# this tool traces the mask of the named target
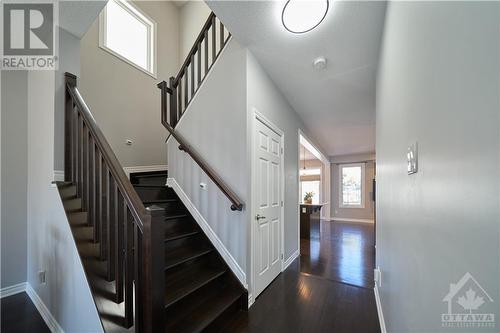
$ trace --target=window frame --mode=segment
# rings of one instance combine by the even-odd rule
[[[106,38],[107,34],[107,4],[99,15],[99,47],[109,53],[137,69],[157,79],[157,23],[149,16],[128,0],[108,0],[112,1],[125,10],[136,19],[145,25],[146,25],[148,33],[147,58],[148,62],[147,65],[148,69],[144,68],[136,63],[108,47]]]
[[[365,208],[365,163],[352,163],[348,164],[343,164],[339,166],[339,208],[356,209],[361,209]],[[344,168],[348,168],[350,167],[361,167],[361,204],[352,205],[344,204],[343,199],[343,182],[342,177]]]

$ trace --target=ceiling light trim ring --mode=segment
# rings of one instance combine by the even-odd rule
[[[284,14],[287,7],[291,0],[288,0],[284,6],[282,10],[281,18],[282,24],[287,31],[294,34],[303,34],[311,31],[317,27],[322,23],[326,16],[328,12],[329,8],[329,0],[325,0],[326,2],[326,8],[324,13],[322,17],[318,22],[318,23],[309,29],[304,31],[293,31],[288,28],[284,21]]]

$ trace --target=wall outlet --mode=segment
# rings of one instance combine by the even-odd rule
[[[376,286],[381,287],[381,272],[380,267],[376,267],[378,268],[374,269],[374,281],[376,285]]]
[[[39,271],[38,274],[39,283],[41,284],[45,284],[46,282],[46,272],[44,271]]]

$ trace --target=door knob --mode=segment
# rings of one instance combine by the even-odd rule
[[[259,221],[260,219],[264,219],[267,217],[263,216],[262,216],[259,214],[256,215],[256,220]]]

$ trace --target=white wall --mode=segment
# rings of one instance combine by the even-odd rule
[[[498,330],[500,314],[500,214],[499,209],[500,149],[499,130],[500,52],[500,8],[497,2],[484,3],[466,2],[390,2],[387,9],[384,37],[378,74],[376,159],[377,163],[377,262],[382,272],[381,301],[388,332],[430,332],[445,331],[441,326],[441,314],[447,312],[447,306],[442,300],[449,290],[450,283],[455,283],[469,271],[496,302],[480,307],[480,313],[495,312],[497,323],[497,329],[481,329],[482,332]],[[408,145],[418,141],[419,172],[408,177],[406,167],[406,153]]]
[[[27,80],[28,76],[26,71],[2,71],[1,76],[1,182],[1,278],[0,289],[26,281],[27,268],[26,264],[27,254],[26,244],[27,240],[26,204],[27,196],[27,114],[28,107],[27,98]]]
[[[226,47],[219,59],[181,119],[176,128],[206,161],[236,193],[247,206],[248,202],[248,169],[246,149],[246,50],[233,39]],[[230,211],[230,202],[208,178],[187,154],[178,150],[178,143],[171,139],[168,144],[169,176],[175,178],[240,266],[243,272],[247,271],[247,237],[248,205],[242,212]],[[208,190],[204,191],[200,189],[200,182],[208,183]]]
[[[157,61],[158,77],[154,78],[100,48],[98,39],[99,27],[98,18],[94,22],[81,41],[81,75],[78,86],[83,96],[123,167],[154,165],[166,165],[165,142],[167,132],[160,122],[160,90],[155,86],[159,81],[166,80],[171,76],[175,76],[179,68],[178,40],[179,36],[178,9],[171,1],[134,1],[135,5],[156,21],[158,30],[157,35]],[[128,147],[125,143],[125,139],[132,139],[133,145]]]
[[[54,92],[55,81],[54,72],[44,71],[31,71],[28,75],[28,233],[27,241],[28,253],[28,261],[27,280],[65,332],[102,332],[100,321],[86,279],[68,222],[56,188],[50,185],[53,179],[54,153]],[[38,280],[38,271],[46,271],[46,284],[40,284]]]

